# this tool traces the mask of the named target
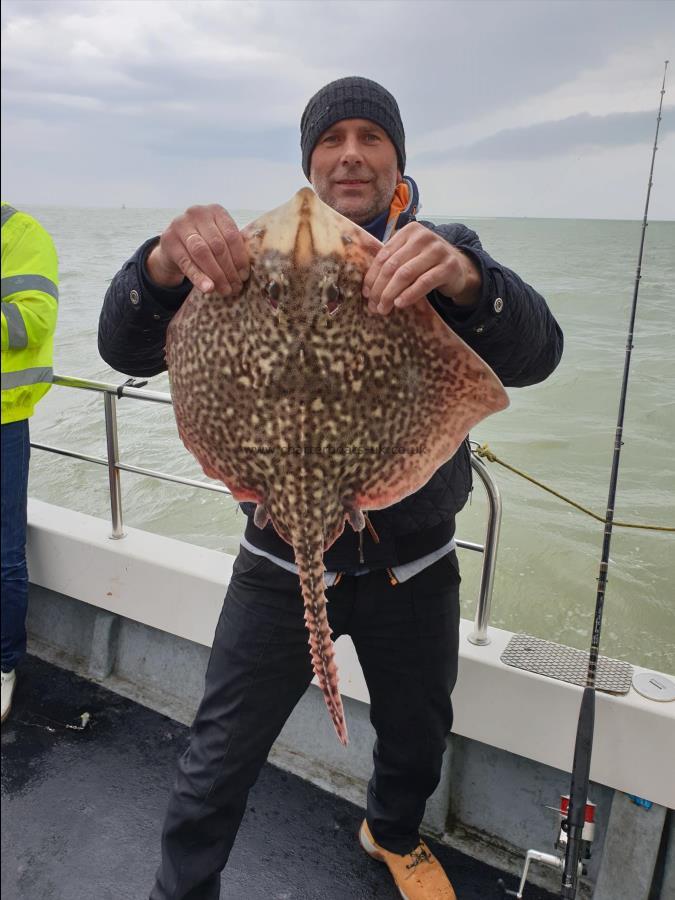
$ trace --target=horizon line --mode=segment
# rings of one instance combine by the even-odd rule
[[[547,215],[535,215],[519,214],[505,215],[475,214],[470,213],[454,214],[433,212],[422,209],[418,218],[425,217],[451,219],[458,221],[465,219],[519,219],[573,221],[610,221],[641,222],[643,217],[628,218],[623,216]],[[143,210],[154,211],[183,209],[179,206],[139,206],[123,204],[108,204],[98,205],[42,203],[18,203],[17,206],[30,206],[47,209],[118,210]],[[240,207],[232,207],[228,211],[232,213],[249,213],[253,215],[260,215],[270,210]],[[675,215],[671,218],[649,218],[649,222],[675,223]],[[17,201],[12,201],[13,206]]]

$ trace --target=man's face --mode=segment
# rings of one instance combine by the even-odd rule
[[[365,119],[348,119],[338,122],[321,135],[311,155],[310,179],[315,191],[321,200],[352,221],[360,225],[368,223],[389,207],[397,184],[401,179],[395,147],[385,131],[373,122]]]

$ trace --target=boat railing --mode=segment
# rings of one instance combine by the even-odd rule
[[[130,472],[200,489],[230,494],[226,487],[126,463],[120,459],[117,423],[117,400],[125,398],[172,405],[170,393],[148,390],[143,387],[147,382],[130,379],[120,385],[69,376],[54,375],[53,384],[63,387],[92,391],[103,394],[107,455],[103,458],[38,442],[30,442],[33,448],[104,466],[108,468],[109,490],[112,530],[109,538],[116,540],[125,538],[122,504],[121,472]],[[457,547],[483,553],[483,562],[473,630],[468,639],[472,644],[485,645],[490,643],[488,632],[502,511],[500,494],[496,483],[482,461],[472,451],[470,464],[484,486],[488,502],[488,511],[485,544],[456,539]]]

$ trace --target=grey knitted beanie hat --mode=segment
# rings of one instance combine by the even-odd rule
[[[385,130],[395,147],[401,175],[405,168],[405,135],[398,105],[394,97],[382,86],[367,78],[352,76],[334,81],[323,87],[309,100],[301,119],[302,169],[309,179],[311,155],[321,134],[339,121],[350,118],[361,118],[371,120]]]

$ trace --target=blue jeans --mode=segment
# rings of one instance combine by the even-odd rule
[[[27,495],[30,449],[29,429],[28,420],[0,425],[2,458],[1,477],[1,609],[2,616],[1,633],[1,667],[3,672],[12,671],[26,653],[26,620],[28,596],[28,577],[26,561]]]

